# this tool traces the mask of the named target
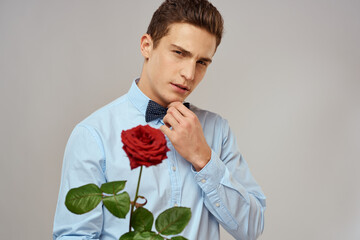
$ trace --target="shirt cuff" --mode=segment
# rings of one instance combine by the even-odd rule
[[[209,193],[217,189],[224,175],[225,171],[225,165],[220,159],[214,151],[212,150],[211,154],[211,158],[209,162],[198,172],[197,173],[193,167],[191,169],[195,176],[195,179],[199,185],[205,193]]]

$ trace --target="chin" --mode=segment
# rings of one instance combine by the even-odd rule
[[[175,99],[172,101],[170,102],[184,102],[185,100],[185,98],[178,98],[176,99]]]
[[[173,96],[168,96],[168,98],[164,99],[167,104],[168,105],[173,102],[184,102],[185,100],[188,96],[179,96],[175,94],[171,95]]]

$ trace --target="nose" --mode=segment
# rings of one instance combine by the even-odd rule
[[[196,67],[196,63],[193,62],[193,61],[189,61],[185,63],[184,64],[180,72],[181,76],[185,78],[186,80],[190,81],[194,79],[195,75]]]

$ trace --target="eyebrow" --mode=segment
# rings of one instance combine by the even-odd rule
[[[194,55],[191,52],[177,45],[173,44],[170,45],[173,47],[174,47],[178,49],[186,56],[192,57]],[[204,57],[200,58],[199,60],[210,63],[212,62],[212,59]]]

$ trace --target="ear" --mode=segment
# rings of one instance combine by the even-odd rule
[[[153,47],[153,42],[151,36],[149,34],[145,34],[141,37],[141,41],[140,46],[142,55],[144,56],[146,60],[151,56],[151,54]]]

